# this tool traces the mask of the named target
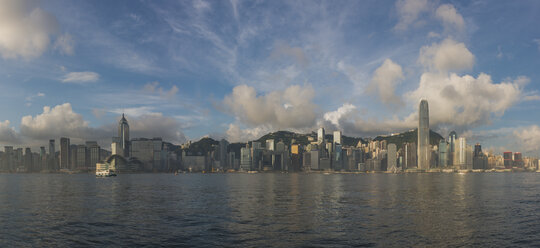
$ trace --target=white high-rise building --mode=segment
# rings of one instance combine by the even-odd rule
[[[333,134],[333,140],[335,144],[342,144],[342,132],[340,131],[334,131]]]
[[[323,127],[322,127],[318,129],[317,136],[317,141],[319,145],[322,144],[324,145],[325,143],[325,131]]]

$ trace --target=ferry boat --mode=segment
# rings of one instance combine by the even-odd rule
[[[96,171],[96,177],[112,177],[117,175],[113,172],[115,171],[109,170],[103,170],[101,171]]]

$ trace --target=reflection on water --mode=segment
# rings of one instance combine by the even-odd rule
[[[0,246],[91,246],[114,245],[238,246],[258,247],[265,246],[510,246],[540,246],[537,233],[540,228],[540,175],[531,173],[435,174],[295,174],[261,173],[257,174],[145,174],[121,175],[116,178],[96,178],[90,175],[0,174]]]

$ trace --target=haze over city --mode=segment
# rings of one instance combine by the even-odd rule
[[[450,2],[444,1],[351,1],[330,2],[274,1],[267,2],[213,1],[148,2],[144,1],[85,2],[80,1],[3,1],[0,13],[0,142],[5,145],[40,147],[52,138],[69,137],[74,141],[97,140],[102,147],[108,147],[121,114],[125,113],[131,123],[131,137],[160,137],[177,145],[206,136],[237,142],[253,140],[269,132],[284,130],[307,133],[323,127],[328,131],[341,130],[345,136],[372,137],[410,130],[417,125],[419,99],[426,98],[430,105],[430,127],[445,137],[454,129],[471,144],[481,142],[485,151],[518,150],[535,156],[540,148],[540,131],[538,118],[540,49],[540,32],[535,26],[540,5],[535,1],[490,3],[483,1]]]

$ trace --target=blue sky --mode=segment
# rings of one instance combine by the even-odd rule
[[[508,149],[534,153],[540,148],[539,107],[540,30],[537,26],[540,14],[540,4],[536,1],[275,1],[14,1],[0,0],[0,27],[0,144],[39,144],[52,137],[69,136],[75,141],[98,140],[105,147],[115,133],[115,126],[121,112],[125,112],[132,127],[134,137],[160,136],[177,143],[207,135],[238,141],[253,139],[269,131],[282,130],[308,132],[322,126],[329,130],[341,130],[347,135],[366,137],[408,130],[416,125],[417,106],[421,97],[429,100],[432,128],[444,135],[455,129],[471,143],[479,142],[497,151]]]

